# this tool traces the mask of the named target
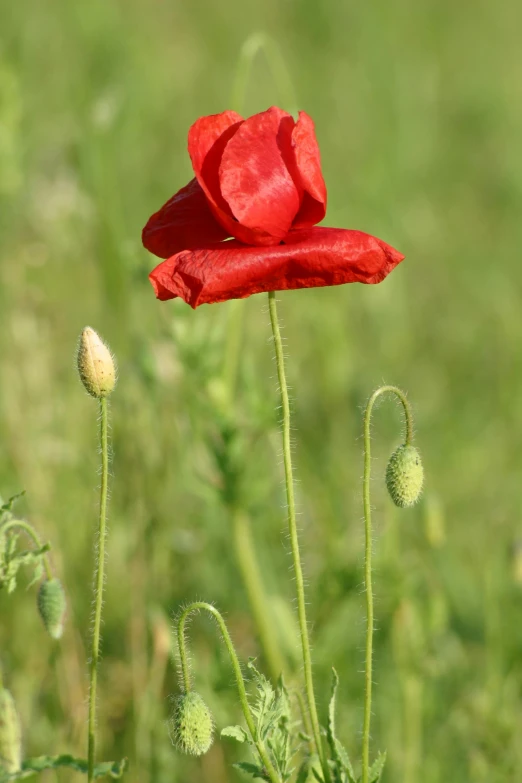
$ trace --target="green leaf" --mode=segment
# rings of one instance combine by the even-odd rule
[[[295,783],[307,783],[309,776],[311,765],[311,757],[307,756],[303,761],[298,771]]]
[[[43,756],[30,759],[23,762],[21,770],[17,772],[9,774],[0,772],[0,783],[8,783],[14,781],[28,778],[45,770],[52,769],[56,769],[60,767],[68,767],[85,774],[88,769],[88,764],[86,760],[79,759],[67,754],[56,756]],[[94,770],[94,778],[110,777],[112,779],[120,779],[128,767],[128,760],[124,759],[119,762],[102,762],[95,765]]]
[[[339,682],[339,678],[336,670],[332,668],[333,677],[332,684],[331,696],[328,709],[328,714],[327,737],[334,763],[337,767],[337,772],[333,774],[336,780],[342,780],[344,772],[348,779],[348,783],[356,783],[356,777],[348,754],[341,742],[337,739],[335,731],[335,714],[336,698]]]
[[[240,725],[234,725],[223,728],[220,734],[221,737],[229,737],[234,739],[241,743],[248,741],[248,734]]]
[[[381,778],[384,767],[386,760],[386,752],[379,752],[377,758],[372,765],[369,771],[369,783],[379,783]]]
[[[0,586],[5,586],[9,594],[15,591],[17,584],[17,576],[19,569],[23,566],[34,566],[35,570],[38,576],[43,555],[51,549],[48,543],[39,548],[34,550],[28,550],[17,553],[15,551],[18,535],[8,535],[7,545],[3,553],[3,559],[0,570]]]
[[[356,779],[352,764],[348,754],[346,750],[339,740],[335,739],[334,743],[335,749],[335,757],[342,769],[347,776],[349,783],[356,783]]]
[[[336,698],[339,682],[339,678],[335,668],[332,667],[332,682],[331,695],[328,710],[328,722],[327,731],[329,742],[330,738],[334,739],[336,735],[335,730],[335,714]]]
[[[247,762],[238,762],[233,765],[234,767],[243,771],[250,775],[254,778],[260,778],[264,780],[268,779],[265,774],[262,768],[257,765]]]
[[[316,766],[312,766],[312,771],[313,775],[318,782],[319,783],[324,783],[324,779],[321,770],[320,772],[320,768],[316,768]]]
[[[22,497],[26,494],[26,490],[24,490],[18,493],[11,497],[4,503],[0,504],[0,518],[3,513],[11,511],[14,504],[18,499]],[[0,501],[1,503],[1,498]]]

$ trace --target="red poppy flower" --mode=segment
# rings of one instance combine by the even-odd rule
[[[158,298],[164,300],[180,297],[194,308],[203,303],[213,303],[268,291],[335,285],[352,282],[379,283],[404,257],[382,240],[358,231],[315,226],[326,213],[326,189],[321,170],[319,150],[311,117],[301,111],[297,121],[276,106],[244,120],[233,111],[199,118],[189,130],[188,146],[195,177],[148,220],[142,234],[143,244],[151,252],[164,259],[149,276]]]

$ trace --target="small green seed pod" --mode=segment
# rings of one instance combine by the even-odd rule
[[[7,689],[0,687],[0,771],[4,771],[10,774],[18,772],[21,767],[21,727],[19,718],[13,697]]]
[[[85,327],[80,336],[77,355],[77,364],[80,378],[87,392],[98,399],[109,396],[114,389],[116,381],[116,371],[115,362],[109,349],[94,330],[90,327]]]
[[[205,754],[212,745],[213,737],[213,720],[210,711],[201,696],[193,690],[179,697],[176,701],[173,714],[168,723],[171,740],[176,747],[186,754],[198,756]]]
[[[394,503],[399,507],[403,508],[412,506],[417,502],[421,494],[424,480],[424,472],[419,452],[413,445],[403,444],[397,448],[389,460],[386,472],[386,484],[390,495]]]
[[[57,640],[61,638],[63,631],[64,618],[66,610],[66,600],[64,591],[60,580],[55,578],[43,581],[40,586],[37,597],[37,604],[39,613],[46,629],[51,637]]]

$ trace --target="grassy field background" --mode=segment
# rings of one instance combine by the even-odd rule
[[[283,293],[280,299],[293,397],[298,495],[321,712],[327,703],[331,664],[341,674],[340,732],[355,755],[360,744],[364,618],[362,583],[362,408],[371,391],[384,381],[402,386],[413,402],[427,477],[425,499],[414,511],[398,513],[385,493],[382,477],[388,456],[400,439],[400,415],[394,404],[383,404],[374,416],[374,478],[377,621],[373,747],[389,750],[384,783],[516,783],[522,772],[522,489],[522,264],[522,94],[521,5],[514,2],[382,0],[365,3],[301,0],[161,2],[157,0],[57,0],[0,2],[0,495],[28,491],[18,508],[53,545],[53,563],[67,590],[70,611],[63,641],[50,643],[35,612],[35,588],[0,597],[0,659],[23,718],[26,755],[66,751],[85,754],[87,673],[93,539],[97,509],[97,411],[78,382],[73,359],[79,331],[89,323],[109,342],[119,361],[119,384],[112,401],[113,478],[100,697],[100,758],[131,757],[130,783],[220,783],[232,779],[236,748],[225,739],[200,761],[186,760],[172,749],[164,724],[177,681],[169,657],[171,615],[192,598],[212,599],[225,613],[242,658],[262,656],[235,558],[230,516],[223,502],[215,454],[221,443],[215,402],[235,305],[205,306],[194,312],[181,302],[157,303],[146,276],[155,262],[141,247],[140,230],[149,215],[191,177],[185,134],[196,117],[230,108],[240,48],[249,35],[263,31],[278,41],[299,103],[315,120],[330,199],[326,225],[357,228],[378,235],[403,251],[408,259],[382,284]],[[280,643],[291,667],[298,660],[284,516],[275,380],[265,296],[254,296],[245,303],[234,415],[244,476],[241,502],[248,513]],[[212,626],[203,619],[192,627],[196,684],[212,707],[218,727],[240,720],[230,669]],[[261,55],[254,65],[241,109],[246,115],[290,100]],[[41,781],[77,781],[68,772]]]

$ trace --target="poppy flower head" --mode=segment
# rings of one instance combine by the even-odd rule
[[[188,133],[188,149],[195,177],[150,218],[142,232],[143,244],[149,251],[167,260],[151,273],[150,278],[159,299],[168,299],[180,296],[194,307],[202,303],[244,297],[262,291],[328,285],[354,281],[379,282],[403,257],[380,240],[358,232],[313,228],[325,217],[327,197],[313,121],[305,112],[300,112],[297,121],[288,113],[276,107],[244,119],[233,111],[202,117],[193,124]]]

